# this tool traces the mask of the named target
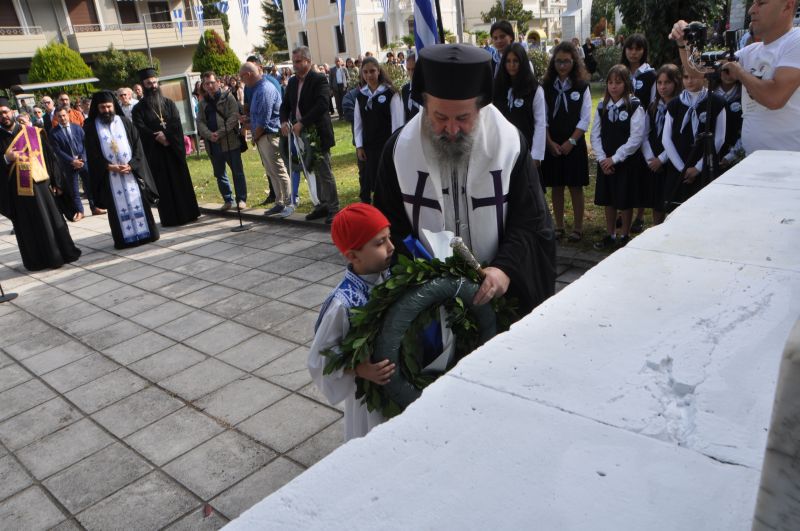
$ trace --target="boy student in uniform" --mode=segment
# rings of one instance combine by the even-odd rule
[[[714,152],[715,158],[719,153],[725,140],[726,123],[725,104],[723,97],[707,91],[704,76],[686,68],[682,77],[684,90],[668,104],[662,136],[663,145],[671,164],[666,174],[667,182],[667,201],[683,202],[696,193],[703,184],[699,178],[703,168],[703,146],[699,145],[693,149],[698,134],[704,132],[706,127],[706,120],[710,120],[709,131],[713,134]]]
[[[637,33],[625,38],[620,62],[630,70],[633,89],[632,93],[639,101],[644,110],[649,109],[651,102],[655,99],[656,91],[656,70],[648,64],[648,47],[646,39],[642,34]],[[641,233],[644,228],[644,209],[652,206],[651,202],[653,193],[651,180],[648,179],[649,171],[643,157],[638,152],[635,156],[638,163],[636,173],[636,205],[637,209],[635,218],[631,226],[631,233]]]
[[[381,154],[385,143],[393,133],[405,123],[402,97],[393,85],[388,75],[375,58],[369,56],[363,60],[361,69],[362,85],[356,97],[356,105],[354,115],[354,137],[358,161],[365,162],[365,171],[360,176],[360,198],[363,203],[371,203],[373,193],[375,188]]]
[[[632,89],[630,72],[624,65],[615,65],[609,70],[606,80],[606,91],[603,99],[598,105],[591,132],[591,141],[598,163],[595,197],[595,204],[605,207],[606,226],[608,234],[593,246],[599,250],[608,249],[616,245],[620,247],[628,244],[633,207],[635,203],[635,179],[637,178],[635,160],[632,156],[641,146],[644,134],[646,117],[643,109],[638,100],[632,94]],[[616,236],[616,221],[618,211],[622,217],[621,235]]]
[[[729,168],[738,155],[743,153],[741,137],[743,119],[742,108],[742,84],[731,76],[731,72],[723,67],[720,71],[720,78],[713,91],[725,100],[726,114],[726,129],[725,140],[720,153],[720,168],[723,172]]]
[[[662,134],[668,105],[682,90],[681,70],[674,64],[666,64],[658,69],[656,82],[657,94],[647,110],[647,117],[642,152],[648,167],[649,177],[652,183],[652,199],[654,224],[659,224],[663,222],[665,217],[665,203],[667,199],[666,180],[666,174],[670,167],[670,163],[662,142]]]
[[[543,90],[536,80],[531,70],[528,58],[523,45],[515,43],[506,49],[501,61],[501,69],[494,81],[494,104],[511,123],[515,125],[527,140],[531,155],[535,163],[539,166],[544,157],[546,134],[546,104]]]
[[[387,279],[394,248],[390,240],[390,223],[380,211],[368,204],[354,203],[339,211],[334,218],[331,228],[331,235],[333,242],[348,262],[344,278],[324,302],[315,327],[315,335],[311,345],[307,365],[316,386],[333,405],[345,401],[344,425],[345,429],[344,440],[360,437],[384,420],[380,411],[368,411],[367,406],[356,398],[356,376],[384,386],[395,371],[395,365],[386,359],[373,364],[367,360],[356,366],[355,370],[340,370],[327,375],[323,374],[327,358],[321,353],[329,349],[336,350],[349,331],[350,325],[349,319],[350,309],[365,305],[373,287]]]
[[[584,208],[584,187],[589,185],[588,152],[584,134],[589,128],[591,116],[591,95],[586,71],[575,47],[569,41],[558,45],[555,49],[543,81],[549,123],[546,132],[546,142],[547,148],[542,166],[543,186],[552,187],[553,210],[556,227],[556,239],[564,236],[564,186],[569,187],[574,214],[573,229],[567,241],[576,242],[582,239]]]
[[[489,50],[492,55],[492,66],[493,76],[496,77],[500,70],[500,61],[507,47],[514,43],[514,31],[509,21],[501,20],[493,23],[490,28],[490,34],[492,46]]]

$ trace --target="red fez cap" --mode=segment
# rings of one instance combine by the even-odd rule
[[[390,226],[390,222],[377,208],[365,203],[354,203],[341,210],[335,215],[331,228],[331,236],[334,243],[342,254],[350,250],[356,250],[360,249],[383,229]]]

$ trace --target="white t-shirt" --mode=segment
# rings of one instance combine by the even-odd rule
[[[749,154],[759,150],[777,150],[800,151],[800,89],[797,89],[783,108],[775,110],[768,109],[751,98],[745,89],[742,93],[743,121],[742,134],[742,142],[745,152]],[[773,79],[775,69],[782,67],[800,68],[800,28],[792,28],[789,32],[766,46],[763,42],[753,43],[736,53],[744,70],[761,79]]]

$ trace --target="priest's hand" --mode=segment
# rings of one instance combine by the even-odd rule
[[[154,133],[155,140],[164,146],[168,146],[169,142],[166,137],[164,133],[165,132],[160,131],[156,133]]]
[[[14,151],[11,151],[5,155],[5,158],[9,164],[17,161],[19,157],[19,153]]]
[[[483,281],[478,291],[473,299],[473,304],[480,305],[488,303],[491,299],[503,296],[508,289],[510,282],[510,278],[501,269],[494,267],[487,267],[483,269],[485,276]]]
[[[365,148],[357,148],[357,157],[359,161],[366,161],[367,159],[366,153],[364,149]]]
[[[390,360],[386,359],[376,363],[371,363],[368,361],[364,361],[355,367],[355,374],[359,377],[377,384],[380,385],[386,385],[395,371],[395,364],[390,362]]]

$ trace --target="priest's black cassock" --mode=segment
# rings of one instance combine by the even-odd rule
[[[2,156],[13,142],[19,146],[24,142],[23,127],[15,123],[12,118],[7,124],[0,124],[0,213],[12,221],[22,260],[24,267],[31,271],[60,267],[64,264],[77,260],[82,252],[75,246],[64,219],[51,191],[52,186],[64,191],[68,188],[47,144],[39,130],[33,127],[26,127],[31,146],[40,151],[49,179],[40,181],[18,182],[16,169]],[[4,107],[10,110],[6,99],[0,102],[0,111]],[[13,128],[9,130],[4,126],[12,124]]]
[[[89,117],[84,125],[87,158],[95,203],[100,207],[108,210],[108,219],[115,247],[119,249],[131,247],[158,240],[160,235],[150,207],[158,201],[158,191],[150,172],[136,128],[124,115],[121,107],[111,92],[103,91],[94,95],[90,109]],[[113,101],[115,105],[115,118],[119,119],[130,148],[130,158],[127,162],[132,171],[128,184],[136,187],[133,194],[125,194],[119,174],[112,174],[107,167],[118,162],[109,160],[114,156],[104,154],[98,127],[106,136],[111,130],[111,125],[103,123],[98,111],[98,104]],[[138,230],[130,231],[131,223],[146,224]]]
[[[467,167],[459,175],[449,174],[437,161],[431,150],[425,147],[427,113],[420,113],[391,137],[384,148],[375,195],[375,205],[390,219],[393,242],[398,252],[407,252],[402,242],[409,234],[431,248],[421,229],[437,232],[448,230],[462,237],[480,262],[499,268],[510,278],[508,296],[518,299],[520,315],[525,315],[555,292],[555,243],[553,226],[536,169],[524,139],[492,104],[480,108]],[[418,60],[414,80],[415,91],[419,88],[418,101],[422,101],[421,91],[443,99],[464,100],[482,96],[482,101],[490,101],[491,89],[490,55],[478,48],[455,45],[437,45],[424,48]],[[482,82],[480,74],[484,69],[487,82]]]
[[[173,101],[159,95],[148,95],[135,106],[132,112],[132,120],[139,132],[146,157],[159,192],[158,208],[161,224],[165,226],[181,225],[197,219],[200,214],[196,197],[185,157],[184,136],[178,109]],[[163,131],[169,144],[165,146],[156,141],[155,134]]]

